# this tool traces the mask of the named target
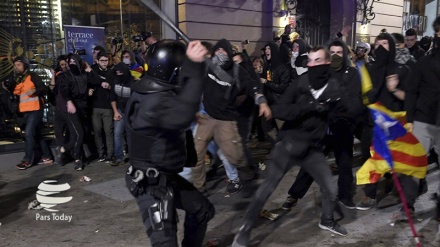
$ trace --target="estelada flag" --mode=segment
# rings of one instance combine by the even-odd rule
[[[366,106],[367,105],[369,104],[368,99],[366,95],[373,87],[371,78],[367,68],[364,62],[358,62],[356,65],[356,67],[361,79],[361,85],[363,102]]]
[[[416,177],[420,179],[425,178],[428,164],[426,152],[414,135],[406,130],[404,126],[406,122],[405,112],[394,112],[390,111],[385,107],[377,103],[368,106],[375,122],[373,138],[373,153],[371,158],[366,161],[356,174],[357,184],[364,184],[375,183],[387,172],[389,172],[393,167],[395,172]]]

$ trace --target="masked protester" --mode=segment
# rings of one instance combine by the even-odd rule
[[[22,119],[20,128],[25,131],[25,154],[22,160],[16,167],[21,170],[25,170],[33,165],[34,148],[36,143],[39,143],[43,156],[38,162],[38,164],[51,164],[53,161],[48,145],[43,139],[41,131],[42,127],[43,111],[44,100],[43,97],[47,92],[47,88],[44,84],[39,76],[30,70],[30,64],[28,58],[21,56],[19,56],[13,59],[13,64],[15,83],[11,83],[8,89],[3,83],[3,88],[11,92],[18,97],[18,114]]]
[[[238,173],[240,167],[240,171],[247,175],[252,172],[249,168],[245,166],[242,142],[237,126],[237,118],[240,116],[236,104],[237,100],[237,96],[244,95],[252,99],[253,103],[259,106],[259,115],[263,115],[267,118],[271,117],[270,109],[267,104],[267,100],[261,93],[260,85],[253,79],[245,69],[233,61],[232,46],[230,42],[225,39],[221,39],[214,46],[212,50],[212,62],[209,66],[203,89],[203,105],[206,112],[199,117],[197,131],[194,133],[195,145],[198,160],[196,166],[192,168],[192,177],[194,186],[202,192],[206,191],[205,185],[206,181],[206,167],[204,158],[206,154],[209,142],[213,140],[217,143],[219,148],[233,166],[227,171],[230,172],[227,189],[228,193],[233,194],[238,192],[242,187],[242,182]]]
[[[437,17],[433,23],[433,28],[435,32],[433,43],[432,53],[421,58],[414,67],[410,77],[411,82],[407,87],[405,102],[405,109],[407,112],[407,121],[409,125],[409,129],[419,141],[427,152],[433,149],[438,154],[440,154],[440,101],[439,97],[440,91],[440,17]],[[440,191],[440,185],[434,197],[437,204],[437,220],[440,220],[440,203],[439,199]],[[417,194],[412,194],[409,199],[410,203],[414,201]],[[437,162],[440,164],[440,158]]]
[[[340,89],[336,80],[331,78],[330,55],[326,48],[318,45],[310,51],[308,57],[309,61],[308,65],[309,71],[307,76],[301,76],[298,84],[288,87],[278,103],[272,106],[274,116],[286,121],[280,131],[277,142],[269,156],[269,166],[270,172],[256,192],[245,215],[243,224],[235,238],[232,247],[238,247],[249,246],[251,232],[266,201],[277,186],[287,171],[296,165],[300,166],[315,179],[321,188],[323,195],[321,220],[319,224],[320,229],[328,230],[339,235],[346,235],[347,231],[334,220],[333,213],[336,205],[337,191],[336,186],[332,181],[330,168],[326,163],[325,157],[320,146],[328,127],[328,116],[340,104],[345,105],[346,103],[341,97]]]
[[[67,59],[69,68],[69,70],[63,73],[60,78],[60,87],[56,99],[56,116],[57,114],[56,124],[67,124],[69,130],[70,138],[67,144],[62,136],[57,137],[57,147],[55,150],[55,159],[58,161],[62,161],[64,153],[72,151],[71,152],[74,159],[74,169],[80,171],[84,169],[83,158],[84,128],[87,117],[87,86],[90,79],[90,73],[92,69],[88,65],[86,71],[82,67],[82,59],[77,55],[73,55]]]
[[[291,75],[291,79],[294,80],[298,78],[298,77],[306,72],[307,72],[307,65],[306,67],[308,55],[307,48],[308,46],[306,42],[302,39],[295,39],[293,43],[292,55],[291,60],[291,69],[292,67]]]
[[[205,70],[204,63],[206,50],[198,40],[190,42],[187,49],[182,43],[172,40],[161,40],[152,45],[146,55],[149,68],[144,77],[133,84],[131,88],[133,92],[128,103],[125,120],[130,154],[130,166],[127,171],[126,178],[127,188],[136,199],[146,231],[152,246],[179,246],[177,236],[177,215],[176,208],[182,209],[186,212],[184,226],[184,236],[181,247],[202,247],[208,221],[212,219],[215,213],[214,206],[197,189],[177,173],[182,171],[187,159],[186,131],[199,107]]]
[[[357,208],[353,201],[352,186],[354,181],[352,172],[353,154],[353,132],[356,120],[366,110],[362,103],[360,78],[358,72],[351,65],[348,55],[348,49],[343,41],[336,40],[329,44],[329,48],[331,55],[331,61],[330,65],[332,72],[332,77],[336,79],[347,102],[347,108],[336,108],[329,119],[329,131],[325,138],[325,145],[334,153],[339,174],[338,183],[338,198],[341,204],[349,209]],[[289,195],[282,207],[285,210],[289,210],[297,204],[298,200],[304,196],[314,180],[302,167],[288,193]],[[311,71],[315,72],[313,66]],[[313,75],[310,72],[309,76]]]

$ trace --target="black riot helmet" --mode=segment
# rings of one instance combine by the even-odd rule
[[[146,71],[146,75],[161,81],[162,82],[175,85],[178,83],[178,75],[181,67],[186,56],[186,47],[183,43],[173,40],[160,40],[152,45],[148,50],[146,57],[146,62],[148,66],[148,70]]]

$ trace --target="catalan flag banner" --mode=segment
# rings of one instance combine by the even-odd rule
[[[135,64],[129,67],[130,72],[133,77],[137,79],[139,79],[141,77],[144,70],[143,67],[136,63]]]
[[[362,94],[364,104],[369,104],[368,99],[366,96],[366,93],[372,89],[372,81],[370,75],[366,66],[364,62],[358,62],[356,65],[356,67],[360,76],[361,80],[361,84]]]
[[[406,130],[404,126],[406,122],[405,117],[405,112],[392,112],[377,103],[368,106],[375,122],[373,138],[373,153],[371,158],[356,172],[357,185],[364,184],[375,183],[387,172],[394,168],[395,172],[416,177],[420,179],[425,178],[428,164],[427,159],[426,152],[414,135]]]

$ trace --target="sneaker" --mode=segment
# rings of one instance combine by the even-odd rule
[[[296,206],[296,205],[298,201],[298,199],[296,198],[291,197],[293,196],[288,196],[286,200],[282,205],[282,209],[285,210],[291,210],[292,208],[292,207]]]
[[[16,165],[16,167],[20,170],[24,170],[32,166],[32,164],[30,162],[26,161],[22,161],[22,162]]]
[[[241,183],[239,182],[241,181],[232,180],[228,180],[229,185],[228,183],[227,188],[227,192],[231,194],[235,194],[235,193],[239,192],[242,187]]]
[[[98,162],[105,162],[107,160],[106,156],[101,156],[98,158]]]
[[[344,199],[339,201],[341,205],[342,204],[345,208],[350,209],[356,209],[356,206],[352,199]]]
[[[106,164],[113,165],[113,158],[106,158],[104,161]]]
[[[53,160],[50,158],[42,158],[38,163],[38,165],[48,165],[53,163]]]
[[[124,165],[125,164],[124,160],[116,160],[116,161],[111,163],[111,166],[117,166]]]
[[[335,222],[330,225],[326,225],[326,224],[319,223],[319,227],[324,230],[327,230],[335,234],[341,235],[342,236],[346,236],[348,233],[346,229]]]
[[[371,208],[376,206],[376,199],[373,199],[368,197],[364,197],[360,203],[356,206],[356,209],[365,211],[371,209]]]
[[[82,171],[83,170],[83,166],[84,166],[82,161],[81,160],[78,160],[74,161],[74,169],[78,171]]]

